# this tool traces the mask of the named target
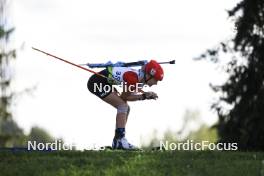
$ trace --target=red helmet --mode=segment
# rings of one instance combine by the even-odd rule
[[[149,74],[155,78],[156,80],[161,81],[163,79],[164,73],[162,68],[158,62],[154,60],[152,60],[148,62],[145,66],[145,71],[148,75]]]

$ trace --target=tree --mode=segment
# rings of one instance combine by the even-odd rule
[[[45,130],[39,127],[35,126],[33,127],[32,127],[29,135],[28,136],[28,141],[36,141],[38,143],[42,143],[53,142],[55,139]]]
[[[224,84],[219,86],[215,85],[212,86],[213,90],[221,93],[219,100],[212,105],[212,108],[216,110],[219,117],[219,123],[216,125],[220,139],[220,142],[237,142],[240,150],[264,150],[264,66],[264,0],[243,0],[228,12],[230,18],[235,18],[236,35],[231,39],[221,43],[216,48],[207,50],[207,52],[201,56],[204,58],[209,58],[215,62],[219,61],[221,54],[226,53],[231,54],[230,62],[226,66],[225,71],[229,74],[229,78]]]
[[[202,122],[201,114],[200,114],[199,110],[193,110],[187,109],[184,114],[183,119],[183,123],[181,129],[178,131],[174,131],[170,129],[167,129],[164,133],[162,138],[160,140],[157,136],[157,130],[154,130],[152,135],[148,144],[143,144],[143,147],[146,148],[150,149],[154,147],[156,147],[156,149],[159,149],[160,141],[164,142],[168,142],[168,144],[175,143],[183,143],[189,141],[187,140],[191,140],[195,143],[200,143],[203,141],[208,141],[212,143],[217,142],[218,137],[217,134],[216,129],[208,126]]]
[[[19,147],[27,145],[27,140],[32,140],[40,142],[50,142],[55,139],[51,137],[48,132],[43,129],[36,127],[32,127],[30,134],[28,136],[24,134],[23,130],[21,129],[13,119],[11,108],[11,104],[13,101],[14,95],[19,95],[11,89],[12,77],[12,63],[16,57],[16,49],[10,48],[9,41],[10,37],[14,31],[14,27],[9,27],[7,11],[8,2],[11,1],[4,0],[0,0],[0,147],[10,147],[19,146]],[[31,91],[31,89],[27,89],[23,92],[27,93]]]
[[[10,86],[12,78],[11,67],[11,63],[16,57],[16,50],[9,47],[8,42],[9,42],[10,36],[13,32],[14,28],[8,26],[7,19],[6,15],[7,15],[6,9],[7,9],[7,0],[0,0],[0,146],[11,146],[14,140],[23,136],[23,131],[21,130],[13,119],[10,107],[12,100],[13,94]]]

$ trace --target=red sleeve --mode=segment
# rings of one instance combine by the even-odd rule
[[[126,71],[128,72],[125,72],[123,76],[123,80],[128,84],[126,85],[137,85],[135,84],[139,82],[138,77],[138,75],[134,72],[130,71]]]

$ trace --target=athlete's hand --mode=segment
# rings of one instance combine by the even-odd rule
[[[144,93],[147,100],[148,99],[157,99],[158,97],[156,93],[154,92],[146,92]]]

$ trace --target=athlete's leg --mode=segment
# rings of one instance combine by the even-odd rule
[[[126,117],[126,122],[127,124],[129,114],[130,112],[130,107],[127,103],[128,107],[128,109]]]
[[[127,103],[121,98],[117,95],[118,94],[114,92],[112,93],[111,93],[106,97],[102,99],[104,101],[111,105],[117,109],[116,122],[116,128],[125,128],[127,119],[127,116],[129,111],[129,107]]]
[[[127,103],[115,93],[111,93],[102,100],[113,106],[117,109],[116,122],[116,126],[115,135],[113,140],[112,147],[115,149],[119,149],[132,150],[136,149],[136,147],[129,143],[125,137],[125,128],[127,120],[127,116],[129,112],[129,107]]]
[[[127,103],[119,96],[117,91],[114,88],[114,91],[108,92],[104,92],[94,91],[94,84],[98,84],[99,83],[103,84],[103,86],[108,85],[107,80],[105,80],[95,76],[92,76],[89,80],[87,85],[90,92],[94,94],[100,98],[105,102],[111,105],[117,109],[116,122],[115,136],[113,140],[112,147],[115,149],[127,149],[132,150],[136,148],[128,142],[125,137],[125,128],[127,120],[127,116],[129,112],[129,107]]]

